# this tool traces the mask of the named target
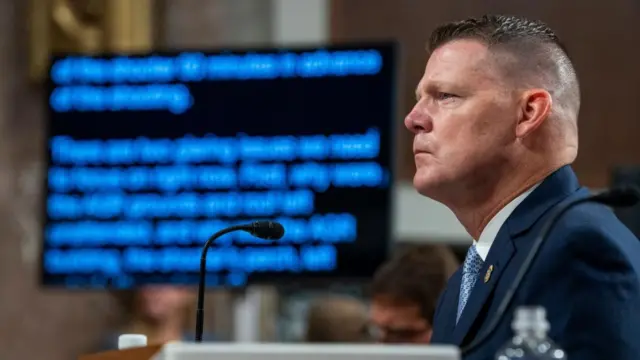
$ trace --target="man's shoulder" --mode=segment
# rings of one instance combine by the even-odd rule
[[[582,254],[591,253],[598,257],[611,256],[619,257],[630,263],[634,263],[636,270],[640,272],[640,241],[615,215],[608,207],[593,203],[586,203],[567,211],[552,230],[548,241],[557,245],[551,248],[568,250]]]
[[[566,212],[551,232],[539,257],[542,261],[535,263],[529,281],[525,282],[519,300],[523,304],[539,304],[547,309],[551,326],[550,336],[566,350],[571,358],[603,359],[608,354],[616,353],[617,358],[637,358],[639,347],[632,331],[640,325],[640,313],[638,309],[640,298],[640,242],[617,218],[608,207],[590,203],[577,206]],[[536,230],[543,225],[539,223]],[[549,221],[548,217],[541,222]]]
[[[639,245],[638,249],[640,249],[640,244],[637,237],[617,218],[611,209],[603,205],[594,203],[588,203],[579,205],[566,212],[558,222],[556,229],[557,232],[563,232],[567,235],[582,236],[587,236],[600,239],[603,241],[617,243],[625,243]]]
[[[593,202],[588,202],[575,206],[566,212],[559,221],[558,223],[565,226],[569,226],[573,229],[600,227],[615,228],[623,228],[624,226],[618,219],[609,207]],[[574,198],[569,198],[565,201],[572,201]]]

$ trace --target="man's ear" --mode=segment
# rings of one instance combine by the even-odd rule
[[[527,136],[537,129],[544,122],[551,112],[552,100],[550,93],[543,89],[532,89],[524,92],[521,98],[520,118],[516,127],[516,137],[523,138]]]

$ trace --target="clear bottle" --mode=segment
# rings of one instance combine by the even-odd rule
[[[550,340],[547,336],[550,326],[547,320],[545,308],[539,307],[518,307],[516,311],[514,319],[512,323],[512,328],[515,334],[513,338],[502,347],[496,354],[495,360],[566,360],[566,353]]]

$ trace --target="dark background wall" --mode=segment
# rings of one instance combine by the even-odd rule
[[[28,66],[29,30],[28,13],[30,2],[42,7],[51,0],[0,0],[0,101],[0,360],[40,359],[53,360],[68,360],[77,358],[78,354],[96,350],[107,331],[114,329],[121,317],[113,297],[105,292],[72,292],[41,289],[38,285],[38,275],[42,210],[40,202],[43,190],[45,101],[41,83],[28,80]],[[271,1],[237,0],[154,0],[154,6],[159,6],[163,11],[158,12],[155,19],[161,28],[158,47],[216,47],[222,44],[265,43],[270,41]],[[218,303],[229,303],[229,296],[217,293],[207,299],[208,317],[212,314]],[[222,312],[212,320],[229,330],[230,314]],[[74,0],[75,3],[86,4],[88,0]]]

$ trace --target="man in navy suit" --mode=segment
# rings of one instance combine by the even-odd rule
[[[405,126],[415,134],[413,145],[417,170],[413,184],[421,194],[444,204],[453,212],[474,240],[468,251],[464,264],[450,279],[436,309],[432,342],[466,346],[486,328],[538,234],[555,206],[589,194],[578,182],[570,166],[577,156],[578,146],[577,122],[580,104],[579,83],[571,61],[555,33],[543,23],[510,16],[486,16],[439,26],[432,35],[429,42],[430,57],[416,91],[417,103],[405,119]],[[640,242],[605,206],[585,203],[566,213],[554,228],[522,284],[505,316],[485,343],[467,355],[467,359],[490,359],[513,336],[511,325],[515,308],[524,305],[539,305],[546,309],[551,328],[549,334],[572,360],[640,360]]]

